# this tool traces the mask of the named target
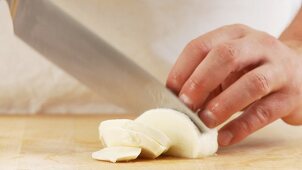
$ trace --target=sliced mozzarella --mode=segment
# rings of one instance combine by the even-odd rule
[[[168,149],[170,147],[171,143],[170,139],[167,137],[168,136],[159,130],[151,127],[149,127],[141,123],[132,120],[126,119],[114,119],[112,120],[107,120],[102,122],[99,127],[99,131],[100,133],[101,129],[107,128],[118,127],[125,129],[131,130],[137,132],[142,133],[151,138],[160,144]]]
[[[218,148],[217,138],[218,134],[216,129],[212,129],[206,132],[201,133],[188,116],[180,112],[170,109],[159,108],[161,109],[155,109],[149,110],[140,115],[137,119],[133,120],[123,119],[114,119],[101,122],[99,128],[100,138],[106,147],[98,152],[94,152],[92,156],[96,159],[114,162],[119,161],[124,161],[136,159],[138,155],[148,158],[155,158],[164,153],[171,156],[191,158],[198,158],[214,154]]]
[[[113,146],[122,146],[137,147],[142,148],[141,156],[144,157],[153,159],[157,157],[168,149],[167,147],[161,145],[153,139],[146,135],[142,133],[122,128],[118,127],[108,127],[104,128],[100,128],[100,132],[102,135],[105,145],[110,147]]]
[[[114,162],[121,161],[127,161],[132,160],[137,158],[141,152],[141,148],[131,147],[107,147],[92,153],[92,158],[98,160]]]

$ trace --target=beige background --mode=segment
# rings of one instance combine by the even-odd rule
[[[208,31],[226,24],[239,23],[246,24],[260,30],[268,32],[277,37],[291,20],[301,5],[301,0],[248,0],[244,1],[234,0],[230,3],[218,0],[207,1],[203,0],[168,0],[164,1],[142,0],[67,0],[53,0],[59,7],[126,55],[164,83],[169,70],[184,46],[188,41]],[[0,113],[109,113],[122,113],[127,111],[107,102],[102,97],[95,94],[58,68],[50,63],[13,35],[11,22],[7,6],[5,1],[0,1],[0,79]]]

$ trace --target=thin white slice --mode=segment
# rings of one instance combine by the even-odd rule
[[[141,152],[141,148],[131,147],[107,147],[92,153],[92,158],[98,160],[114,162],[121,161],[128,161],[133,160],[137,158]]]
[[[158,129],[166,134],[172,142],[172,146],[170,148],[166,153],[168,155],[191,158],[197,158],[212,155],[217,151],[218,147],[217,138],[218,134],[216,129],[211,130],[205,133],[201,133],[195,125],[190,119],[189,117],[182,113],[171,109],[160,108],[156,109],[149,110],[140,115],[135,121],[139,122],[151,127]]]
[[[146,135],[142,133],[126,129],[119,127],[107,127],[105,128],[100,128],[100,133],[102,134],[103,140],[106,146],[112,147],[113,146],[120,146],[137,147],[142,148],[141,156],[146,158],[150,158],[154,159],[167,150],[167,147],[161,145],[153,139]]]
[[[166,134],[165,134],[159,130],[151,127],[149,127],[143,124],[132,120],[126,119],[115,119],[111,120],[107,120],[102,122],[99,127],[99,131],[101,131],[100,129],[115,127],[119,127],[125,129],[131,130],[137,132],[142,133],[151,138],[160,144],[168,149],[170,147],[171,143],[170,139],[168,138]]]

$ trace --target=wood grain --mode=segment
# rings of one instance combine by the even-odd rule
[[[220,149],[216,156],[200,159],[187,159],[167,157],[161,157],[155,160],[144,160],[140,159],[136,161],[123,163],[110,163],[93,160],[91,157],[92,152],[100,149],[101,145],[98,139],[98,133],[97,129],[99,122],[107,119],[118,118],[134,118],[130,115],[96,115],[76,116],[0,116],[0,169],[41,169],[45,170],[50,169],[129,169],[133,170],[136,169],[191,169],[268,169],[302,169],[302,127],[295,127],[284,124],[282,121],[278,121],[267,127],[259,131],[241,143],[231,147]]]

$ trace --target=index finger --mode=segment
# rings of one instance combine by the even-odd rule
[[[240,38],[246,35],[249,30],[249,28],[243,25],[232,25],[219,28],[215,30],[205,34],[193,40],[189,43],[186,46],[177,60],[175,64],[172,68],[169,74],[167,79],[166,86],[176,94],[178,95],[181,89],[184,84],[200,63],[206,56],[211,49],[216,46],[226,41]]]

